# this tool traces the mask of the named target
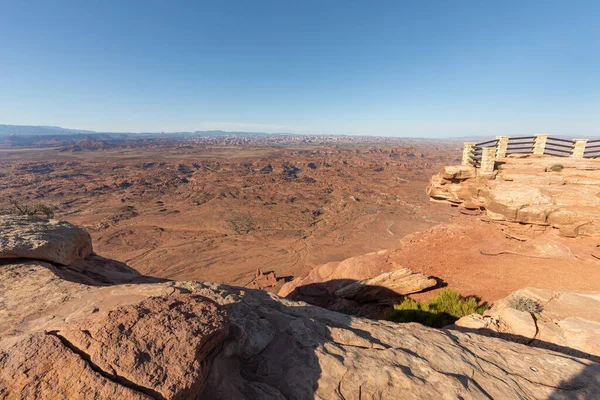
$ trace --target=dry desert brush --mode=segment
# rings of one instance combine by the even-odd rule
[[[532,299],[527,297],[519,296],[513,296],[508,299],[508,305],[512,308],[521,311],[528,312],[534,314],[538,313],[542,311],[542,307],[539,303]]]
[[[440,328],[452,324],[461,317],[475,313],[482,314],[488,307],[484,304],[480,305],[478,299],[472,296],[464,297],[452,290],[445,289],[440,291],[437,296],[428,301],[416,301],[407,297],[402,303],[395,305],[393,310],[388,314],[388,319],[397,322],[417,322],[428,326]]]
[[[48,218],[52,218],[54,215],[54,210],[57,208],[52,205],[45,203],[24,203],[17,200],[11,199],[9,202],[10,206],[7,211],[9,214],[18,215],[25,215],[29,216],[42,215]]]
[[[563,170],[563,165],[559,164],[555,164],[550,167],[551,172],[552,171],[555,172],[559,172]]]

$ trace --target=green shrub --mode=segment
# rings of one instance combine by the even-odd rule
[[[407,297],[402,303],[395,305],[393,310],[388,314],[388,319],[397,322],[417,322],[428,326],[440,328],[451,324],[463,316],[475,313],[481,314],[487,309],[487,305],[479,305],[478,299],[472,296],[464,298],[454,291],[449,289],[444,289],[435,297],[428,301],[416,301]]]
[[[517,310],[532,313],[538,313],[542,311],[541,305],[532,299],[530,298],[519,296],[513,296],[508,299],[508,305],[512,308]]]
[[[555,172],[559,172],[563,170],[563,165],[559,164],[555,164],[550,167],[551,172],[552,171]]]

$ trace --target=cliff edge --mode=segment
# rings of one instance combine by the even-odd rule
[[[488,217],[495,221],[505,221],[557,228],[561,236],[568,237],[600,237],[600,159],[578,159],[547,156],[511,156],[497,161],[497,168],[492,175],[480,175],[478,169],[471,166],[452,166],[444,167],[441,172],[433,177],[427,189],[427,193],[433,201],[443,202],[473,210],[484,210]]]

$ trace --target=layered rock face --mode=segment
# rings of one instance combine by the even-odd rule
[[[158,282],[128,270],[121,264],[102,263],[101,258],[92,255],[73,268],[36,260],[6,259],[0,263],[0,398],[119,399],[235,399],[486,398],[591,398],[600,391],[600,364],[573,356],[474,334],[426,328],[417,324],[399,324],[361,319],[278,297],[262,291],[201,282]]]
[[[497,337],[501,337],[539,347],[560,350],[564,352],[595,360],[600,362],[600,292],[574,292],[532,288],[527,288],[516,291],[509,296],[494,304],[493,308],[481,315],[469,315],[458,320],[454,325],[461,330],[472,331]],[[529,310],[514,304],[525,299],[533,303],[535,310]]]
[[[391,259],[389,249],[349,258],[340,262],[332,262],[316,267],[304,278],[297,278],[283,285],[278,294],[293,300],[301,300],[337,311],[349,311],[373,317],[383,317],[389,305],[399,301],[405,295],[419,292],[437,285],[436,280],[423,274],[402,267]]]
[[[432,200],[461,206],[468,209],[484,209],[489,217],[494,220],[549,226],[559,229],[560,234],[567,237],[588,236],[600,236],[600,160],[596,159],[585,160],[544,156],[510,157],[498,160],[498,170],[492,176],[478,176],[477,170],[470,166],[456,166],[446,167],[431,179],[427,192]]]

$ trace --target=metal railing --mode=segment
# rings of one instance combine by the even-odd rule
[[[594,140],[592,141],[588,141],[584,150],[584,154],[583,157],[586,158],[593,158],[600,157],[600,140]]]
[[[529,136],[527,137],[518,137],[508,138],[505,155],[516,154],[527,154],[532,153],[534,148],[535,136]]]
[[[496,147],[498,143],[498,139],[494,140],[491,140],[486,142],[476,143],[473,149],[471,160],[472,160],[474,166],[479,166],[480,163],[482,158],[483,152],[483,148],[486,147]]]
[[[574,139],[564,139],[541,134],[537,135],[518,137],[498,136],[496,139],[478,143],[465,143],[463,154],[463,164],[483,168],[489,169],[495,159],[517,154],[549,155],[559,157],[586,158],[596,158],[600,157],[600,140]]]

